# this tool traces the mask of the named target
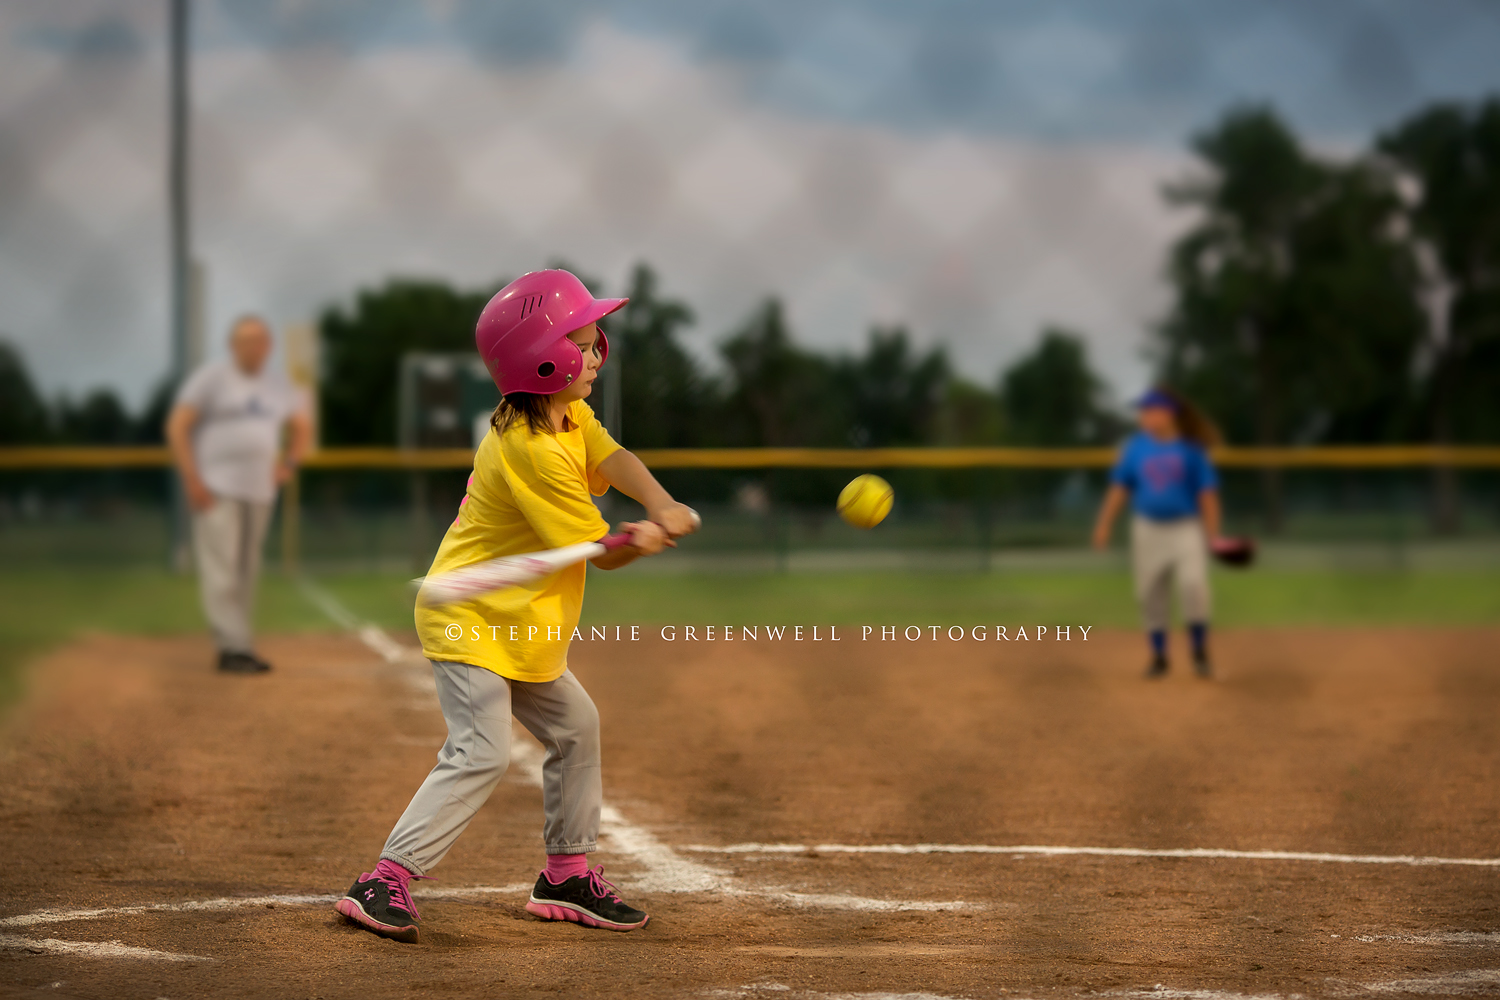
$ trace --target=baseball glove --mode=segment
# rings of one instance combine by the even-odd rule
[[[1211,547],[1212,554],[1220,562],[1228,566],[1240,568],[1249,567],[1255,560],[1256,546],[1254,540],[1247,537],[1224,537],[1214,540]]]

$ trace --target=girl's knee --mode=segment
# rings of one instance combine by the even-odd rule
[[[509,746],[486,745],[471,747],[467,752],[461,753],[456,763],[465,773],[471,782],[488,784],[492,786],[498,783],[508,769],[510,752]]]
[[[566,730],[559,734],[558,747],[561,755],[573,766],[597,762],[600,757],[600,720],[598,712],[592,701],[585,699],[569,710]]]

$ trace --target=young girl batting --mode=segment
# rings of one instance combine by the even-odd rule
[[[532,584],[496,591],[458,605],[430,606],[418,595],[416,623],[424,654],[431,661],[448,736],[435,765],[390,833],[373,872],[363,873],[336,906],[340,914],[380,935],[417,942],[419,915],[408,890],[411,879],[425,877],[442,860],[498,783],[509,764],[512,715],[544,746],[543,795],[546,862],[526,908],[536,916],[623,931],[645,926],[649,915],[625,903],[598,867],[590,869],[586,853],[595,850],[601,806],[599,718],[595,705],[566,665],[569,641],[579,620],[587,568],[581,562]],[[609,346],[596,321],[626,304],[626,299],[596,299],[574,275],[558,269],[529,273],[498,292],[476,323],[476,344],[503,397],[479,448],[465,498],[434,559],[431,575],[504,556],[599,540],[609,531],[592,499],[612,486],[644,505],[649,520],[621,525],[631,542],[592,560],[596,568],[611,569],[659,552],[695,527],[690,509],[674,501],[636,457],[613,441],[585,402]]]
[[[1140,430],[1123,445],[1095,524],[1092,544],[1099,549],[1107,548],[1115,518],[1128,501],[1132,508],[1131,545],[1135,592],[1143,613],[1152,650],[1146,677],[1159,678],[1168,672],[1167,638],[1170,621],[1170,589],[1175,577],[1184,618],[1188,621],[1195,672],[1203,679],[1212,675],[1207,640],[1211,601],[1208,570],[1208,549],[1220,540],[1221,512],[1217,476],[1206,449],[1217,442],[1217,430],[1186,398],[1168,388],[1156,388],[1137,401]]]

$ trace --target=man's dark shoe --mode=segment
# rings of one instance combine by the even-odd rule
[[[1158,679],[1164,677],[1168,672],[1168,662],[1165,656],[1159,655],[1152,658],[1145,673],[1146,679]]]
[[[525,909],[532,914],[546,920],[567,920],[588,926],[620,931],[627,931],[642,927],[650,920],[647,914],[624,903],[613,885],[603,877],[601,865],[581,875],[568,878],[559,885],[552,884],[544,873],[540,875]]]
[[[373,873],[363,873],[336,906],[336,910],[349,920],[379,935],[407,943],[417,943],[419,915],[406,886],[414,876],[399,864],[383,859]]]
[[[221,651],[218,660],[218,671],[228,673],[252,674],[267,672],[271,670],[270,664],[249,653]]]
[[[1195,651],[1193,658],[1195,674],[1202,679],[1212,679],[1212,670],[1211,663],[1206,650],[1202,649]]]

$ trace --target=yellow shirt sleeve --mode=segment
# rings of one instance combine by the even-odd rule
[[[586,455],[586,466],[590,491],[595,495],[604,495],[610,486],[597,471],[599,464],[622,447],[612,437],[596,417],[592,408],[580,400],[569,405],[569,417],[582,433]]]

